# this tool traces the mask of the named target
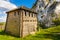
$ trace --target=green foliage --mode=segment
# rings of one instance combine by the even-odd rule
[[[5,33],[4,31],[0,30],[0,40],[20,40],[20,38],[14,37]]]
[[[0,22],[0,25],[4,25],[6,23],[4,22]]]
[[[60,25],[57,26],[46,29],[48,31],[51,33],[60,33]]]
[[[31,35],[21,39],[25,40],[23,39],[28,40],[60,40],[60,33],[59,35],[60,31],[60,24],[59,26],[53,27],[46,29],[40,29],[40,31],[36,32],[36,34],[35,35]]]
[[[60,25],[60,18],[56,18],[58,19],[51,20],[53,21],[55,25]]]
[[[39,28],[45,28],[45,23],[43,23],[39,22],[38,27]]]
[[[41,27],[40,26],[40,22],[38,22],[37,31],[38,29],[38,32]]]
[[[59,26],[53,27],[46,29],[39,28],[41,29],[37,32],[35,33],[37,34],[30,35],[26,36],[28,37],[20,38],[9,35],[5,33],[3,32],[5,31],[0,31],[0,40],[60,40],[60,24]]]

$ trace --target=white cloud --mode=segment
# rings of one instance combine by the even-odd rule
[[[13,4],[7,1],[1,0],[0,1],[0,7],[2,7],[10,10],[16,8],[17,8],[16,5]]]
[[[2,19],[1,17],[0,19]]]
[[[5,22],[6,20],[6,16],[2,16],[0,19],[0,22]]]
[[[4,0],[7,1],[11,1],[9,0]]]
[[[17,6],[9,2],[9,0],[0,0],[0,22],[5,22],[6,21],[6,15],[2,15],[3,14],[7,11],[17,8]],[[2,16],[1,16],[2,15]]]
[[[5,1],[11,1],[9,0],[2,0]]]

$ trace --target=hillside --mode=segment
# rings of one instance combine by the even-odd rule
[[[31,36],[24,38],[27,40],[60,40],[60,24],[59,26],[53,27],[46,29],[40,29],[40,31],[38,31],[35,35],[31,35]]]
[[[5,28],[5,22],[0,22],[0,30],[4,30]]]
[[[23,38],[15,37],[5,33],[2,31],[0,31],[0,40],[60,40],[60,24],[59,26],[53,27],[46,29],[39,29],[41,30],[35,33],[37,34],[32,35],[28,35],[28,36]]]
[[[0,25],[4,25],[6,23],[4,22],[0,22]]]

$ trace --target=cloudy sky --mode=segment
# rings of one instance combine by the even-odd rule
[[[31,8],[32,6],[36,1],[37,0],[0,0],[0,22],[5,22],[6,20],[6,11],[11,10],[18,7],[23,6],[27,6],[25,7]],[[59,2],[60,0],[56,0]]]
[[[25,6],[29,8],[31,8],[33,4],[34,4],[36,0],[0,0],[0,22],[5,22],[6,20],[6,11],[14,9],[21,6]]]

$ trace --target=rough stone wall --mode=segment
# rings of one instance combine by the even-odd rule
[[[23,13],[23,36],[25,36],[29,34],[33,34],[31,33],[36,32],[37,26],[37,18],[36,14],[31,12],[27,11],[23,11],[24,15]],[[25,17],[25,12],[26,12],[26,16]],[[29,15],[30,13],[30,17]],[[33,18],[32,16],[33,14]]]
[[[20,11],[20,18],[19,16],[20,24],[20,37],[23,37],[23,18],[22,20],[23,13],[21,9]]]
[[[34,13],[26,10],[16,10],[18,11],[13,11],[9,13],[6,14],[10,14],[8,16],[6,28],[6,32],[7,32],[13,35],[17,36],[24,37],[28,35],[34,33],[32,32],[36,32],[37,24],[37,14]],[[25,17],[25,13],[26,11],[26,15]],[[29,15],[30,13],[30,17]],[[33,18],[32,16],[33,14]],[[19,13],[19,14],[18,15],[18,13]]]
[[[6,32],[11,33],[13,35],[19,36],[19,19],[17,11],[13,11],[15,12],[10,12],[8,18],[6,28]],[[13,14],[16,13],[15,15]]]

